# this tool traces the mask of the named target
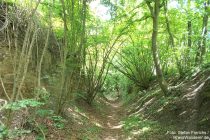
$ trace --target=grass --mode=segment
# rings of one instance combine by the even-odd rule
[[[134,111],[136,112],[142,108],[144,108],[143,114],[142,115],[136,114],[138,113],[133,113],[122,120],[124,121],[120,122],[123,124],[123,129],[125,133],[134,138],[149,139],[153,138],[154,136],[161,139],[161,138],[165,139],[166,135],[165,135],[167,131],[174,130],[175,126],[171,125],[166,125],[169,123],[165,122],[160,122],[150,118],[150,116],[154,116],[153,117],[162,113],[162,109],[166,107],[167,106],[172,109],[176,107],[172,105],[175,100],[178,98],[174,96],[164,97],[161,92],[158,88],[145,92],[144,94],[143,92],[142,92],[138,94],[134,94],[128,101],[128,105],[134,99],[140,99],[140,101],[134,103],[135,106],[138,106],[138,110]]]
[[[91,125],[93,126],[85,127],[80,129],[80,133],[82,134],[80,138],[83,140],[98,140],[98,134],[100,133],[101,129],[101,128],[95,125]]]
[[[122,121],[123,125],[123,130],[128,133],[132,130],[135,129],[143,131],[141,132],[144,133],[148,131],[150,131],[155,128],[158,128],[159,125],[158,122],[150,120],[143,119],[143,118],[137,115],[133,115],[131,116],[126,118]]]
[[[154,138],[159,139],[157,138],[164,139],[169,136],[166,135],[166,133],[167,131],[174,130],[174,126],[168,126],[157,121],[146,119],[145,119],[142,117],[137,115],[133,115],[131,116],[126,118],[122,121],[123,127],[124,132],[129,136],[144,140],[145,138],[145,140]]]

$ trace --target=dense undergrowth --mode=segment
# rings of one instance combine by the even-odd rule
[[[97,6],[106,6],[109,19],[101,19],[96,7],[91,9],[98,1],[76,0],[39,0],[35,1],[29,0],[0,0],[0,139],[29,140],[75,140],[103,140],[116,139],[123,140],[172,139],[178,131],[193,131],[192,136],[196,136],[195,132],[201,131],[209,134],[210,122],[210,68],[209,63],[210,58],[208,25],[209,7],[209,0],[193,1],[179,1],[172,7],[173,1],[158,0],[130,1],[126,0],[114,2],[102,0]]]
[[[200,70],[196,70],[185,77],[171,80],[171,85],[174,89],[168,97],[161,96],[161,92],[157,85],[152,86],[149,90],[137,93],[139,94],[133,94],[128,101],[126,101],[125,107],[128,113],[128,115],[122,122],[124,130],[135,139],[173,139],[173,136],[177,136],[178,132],[203,131],[207,134],[200,135],[207,138],[209,137],[208,133],[210,124],[209,111],[205,111],[208,107],[210,103],[208,99],[209,97],[209,78],[210,72],[209,66],[205,66]],[[172,84],[180,85],[174,88]],[[193,134],[190,136],[199,136]],[[174,131],[174,134],[169,133]]]

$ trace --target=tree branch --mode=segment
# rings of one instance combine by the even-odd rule
[[[146,0],[146,3],[149,9],[152,16],[153,18],[154,16],[154,8],[152,7],[150,2]]]

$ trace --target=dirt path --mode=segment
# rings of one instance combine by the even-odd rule
[[[73,118],[73,122],[67,130],[70,130],[70,134],[69,139],[74,140],[81,140],[87,138],[85,139],[92,140],[126,140],[126,135],[123,130],[121,122],[125,115],[126,114],[121,101],[109,101],[105,99],[101,98],[97,98],[99,99],[96,99],[97,104],[94,104],[97,106],[92,106],[88,105],[85,101],[81,101],[77,103],[78,108],[79,108],[84,111],[78,111],[78,109],[72,108],[68,108],[68,113],[70,118]],[[65,133],[69,135],[69,132]],[[95,130],[99,130],[100,131],[95,131]]]
[[[104,125],[104,127],[102,131],[101,132],[100,136],[102,140],[120,140],[125,139],[125,135],[123,134],[122,125],[121,123],[120,123],[122,119],[125,114],[123,111],[122,103],[118,101],[114,102],[109,102],[105,101],[107,107],[105,111],[106,113],[106,115],[102,118],[100,118],[101,123],[105,124]]]

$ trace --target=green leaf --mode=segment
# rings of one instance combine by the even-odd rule
[[[44,103],[37,101],[34,99],[26,99],[18,101],[11,103],[8,104],[3,108],[8,109],[15,110],[19,110],[23,108],[30,107],[37,107],[43,105],[44,105]]]

